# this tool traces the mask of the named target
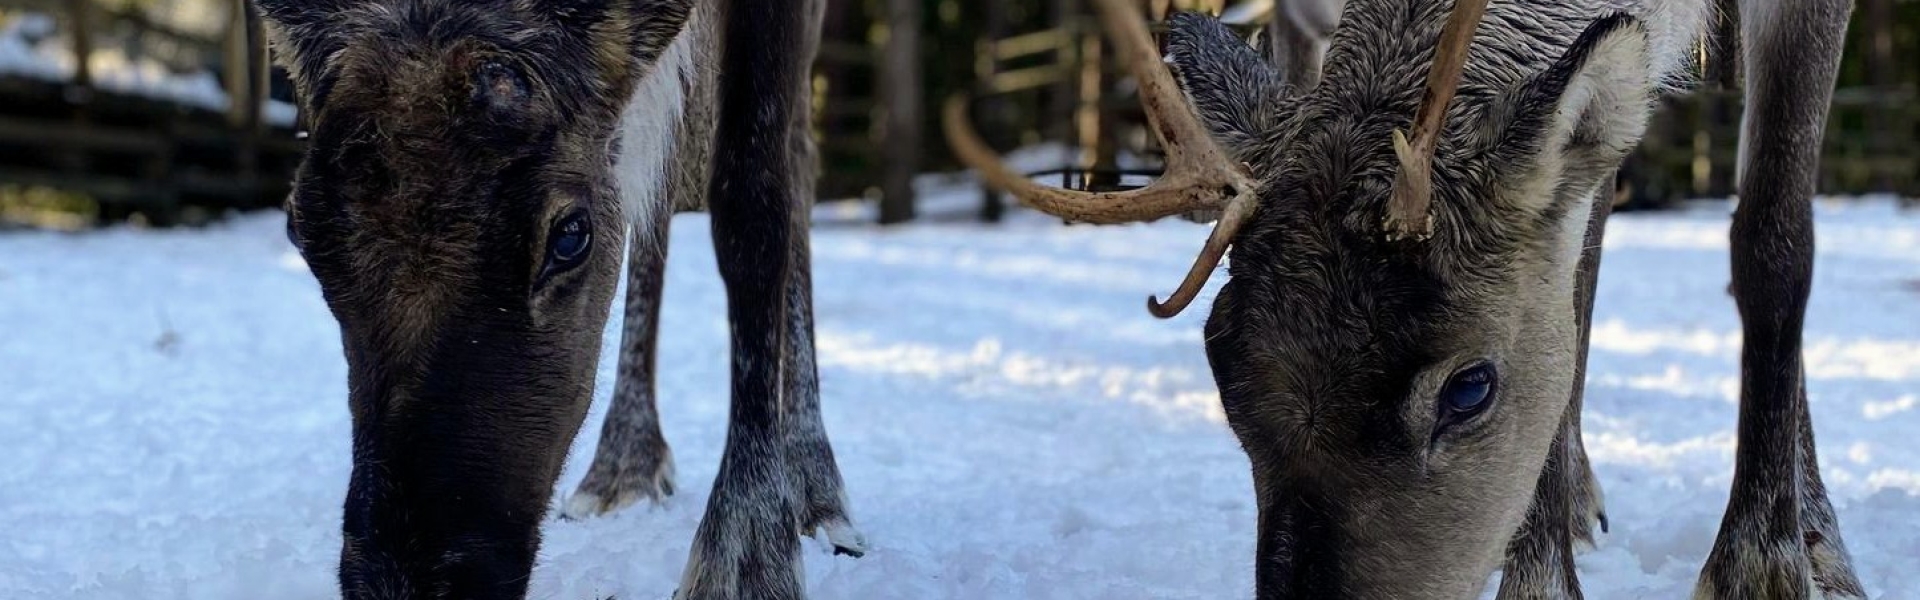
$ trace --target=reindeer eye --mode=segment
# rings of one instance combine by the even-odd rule
[[[590,221],[585,211],[575,211],[557,223],[549,235],[549,247],[548,270],[552,271],[567,268],[578,264],[586,255],[592,241]]]
[[[1492,395],[1497,379],[1496,372],[1491,364],[1481,363],[1454,374],[1440,391],[1439,402],[1442,423],[1455,422],[1472,416],[1482,411],[1491,404]]]

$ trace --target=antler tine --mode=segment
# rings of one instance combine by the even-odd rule
[[[943,127],[957,158],[980,173],[989,185],[1009,192],[1032,207],[1069,220],[1103,224],[1144,221],[1201,210],[1226,211],[1185,279],[1164,304],[1149,297],[1149,310],[1161,318],[1173,317],[1190,304],[1222,257],[1237,230],[1250,219],[1257,206],[1255,182],[1240,163],[1230,159],[1206,131],[1161,62],[1140,11],[1128,0],[1096,0],[1102,21],[1121,56],[1139,82],[1141,99],[1151,128],[1159,138],[1168,158],[1165,174],[1144,189],[1116,193],[1089,193],[1040,186],[1009,168],[974,134],[967,118],[966,97],[950,97],[943,111]]]
[[[1164,319],[1178,315],[1196,298],[1214,269],[1224,257],[1234,235],[1255,214],[1258,204],[1252,195],[1242,195],[1233,199],[1225,209],[1223,215],[1210,234],[1205,246],[1181,284],[1164,303],[1151,295],[1148,300],[1148,311],[1155,316]]]
[[[1432,194],[1432,163],[1447,109],[1458,87],[1472,39],[1485,11],[1488,0],[1456,0],[1442,29],[1427,79],[1425,93],[1417,110],[1411,141],[1399,130],[1394,131],[1394,150],[1402,166],[1396,176],[1384,224],[1388,240],[1425,239],[1431,236],[1433,227],[1430,209]]]

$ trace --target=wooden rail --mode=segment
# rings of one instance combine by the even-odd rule
[[[268,97],[270,68],[258,19],[244,0],[218,0],[230,9],[218,35],[202,35],[181,30],[150,18],[136,8],[114,8],[89,0],[0,0],[0,14],[38,13],[54,17],[74,69],[64,80],[0,72],[0,186],[53,188],[86,195],[95,206],[98,220],[115,221],[137,213],[160,225],[226,210],[276,206],[284,197],[301,149],[291,123],[271,124],[262,111]],[[126,51],[128,60],[152,59],[180,73],[217,69],[224,107],[115,84],[93,70],[91,57],[103,47]]]
[[[1738,92],[1712,89],[1666,100],[1622,177],[1631,187],[1630,207],[1659,207],[1685,198],[1735,195],[1734,169],[1737,158],[1741,98]],[[1913,88],[1844,88],[1836,91],[1830,111],[1821,166],[1820,193],[1827,194],[1893,193],[1920,198],[1920,97]]]

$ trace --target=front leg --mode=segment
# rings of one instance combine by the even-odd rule
[[[610,513],[645,498],[658,504],[674,493],[672,453],[662,434],[656,404],[656,352],[667,243],[671,213],[662,207],[656,207],[634,224],[629,249],[627,285],[617,377],[612,402],[604,421],[598,444],[590,469],[566,504],[561,515],[575,520]]]
[[[1574,383],[1558,434],[1550,447],[1547,461],[1537,483],[1533,503],[1523,524],[1508,547],[1498,599],[1507,600],[1543,598],[1578,599],[1582,597],[1573,558],[1576,547],[1591,546],[1596,523],[1603,532],[1607,526],[1600,489],[1586,456],[1580,434],[1581,415],[1590,345],[1591,327],[1605,228],[1612,209],[1612,188],[1595,191],[1577,270],[1574,315],[1578,328]]]
[[[726,449],[706,512],[698,530],[677,597],[700,600],[737,598],[783,600],[805,597],[799,570],[799,502],[789,476],[782,437],[784,426],[784,351],[788,332],[788,291],[793,279],[791,218],[804,201],[794,193],[801,172],[787,138],[797,101],[790,96],[801,88],[809,57],[804,56],[805,11],[798,0],[767,0],[748,7],[725,6],[720,70],[721,90],[709,200],[716,252],[727,295],[732,351],[732,400]]]
[[[1811,200],[1816,187],[1821,141],[1851,4],[1850,0],[1749,0],[1740,6],[1749,78],[1741,144],[1740,199],[1732,223],[1732,284],[1743,327],[1740,409],[1734,478],[1727,511],[1694,593],[1697,598],[1863,598],[1819,479],[1803,379],[1802,333],[1812,274],[1814,237]]]
[[[1527,517],[1509,545],[1498,596],[1498,600],[1580,600],[1582,596],[1573,559],[1573,539],[1570,533],[1570,524],[1575,504],[1570,494],[1576,489],[1569,484],[1570,453],[1567,438],[1569,416],[1563,416],[1563,428],[1551,446]]]

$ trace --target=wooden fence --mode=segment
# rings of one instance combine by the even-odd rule
[[[1733,196],[1742,103],[1740,93],[1712,87],[1666,101],[1656,115],[1644,141],[1623,172],[1622,181],[1630,187],[1631,207],[1660,207],[1685,198]],[[1819,191],[1824,194],[1847,195],[1873,193],[1895,193],[1909,198],[1920,197],[1920,99],[1911,87],[1877,88],[1857,87],[1837,89],[1831,106],[1822,159]]]
[[[181,31],[150,18],[132,5],[119,9],[91,0],[0,0],[0,10],[15,16],[37,14],[52,17],[55,25],[49,39],[66,41],[69,65],[54,76],[24,72],[0,73],[0,186],[53,188],[79,194],[92,202],[95,219],[116,222],[136,213],[157,224],[200,219],[227,209],[277,206],[287,193],[289,176],[300,152],[289,105],[269,106],[270,71],[259,22],[240,0],[228,1],[227,17],[217,36]],[[113,63],[122,70],[153,62],[164,66],[165,71],[118,79],[96,71],[98,53],[110,49],[120,52]],[[198,87],[177,87],[199,72]],[[210,71],[215,83],[204,81]]]
[[[1122,153],[1151,159],[1159,155],[1154,139],[1147,134],[1136,96],[1117,82],[1128,76],[1108,60],[1091,15],[1073,13],[1053,28],[984,40],[979,44],[972,113],[980,131],[993,147],[1007,149],[1043,141],[1076,149],[1077,157],[1067,163],[1030,171],[1029,176],[1062,176],[1056,185],[1081,190],[1110,190],[1136,187],[1119,182],[1123,175],[1158,175],[1156,168],[1120,169],[1115,158]],[[1660,208],[1686,198],[1733,196],[1741,111],[1741,94],[1709,81],[1696,90],[1664,99],[1641,146],[1623,168],[1619,181],[1629,199],[1624,209]],[[1833,195],[1887,193],[1920,199],[1920,95],[1912,86],[1839,88],[1833,98],[1821,168],[1819,193]],[[984,192],[982,216],[991,220],[1003,210],[999,193]],[[1737,81],[1737,67],[1733,72],[1708,74],[1726,81]],[[1246,36],[1257,26],[1246,22],[1237,27]]]
[[[1151,175],[1157,152],[1129,84],[1084,0],[922,2],[918,0],[830,0],[814,76],[816,134],[821,141],[821,198],[854,198],[879,202],[882,222],[901,222],[917,216],[911,180],[920,171],[957,169],[934,122],[947,95],[962,91],[971,95],[974,121],[991,146],[1005,150],[1044,142],[1073,149],[1071,157],[1035,171],[1059,176],[1058,184],[1083,189],[1119,189],[1125,175]],[[132,8],[146,4],[85,0],[0,0],[0,21],[29,11],[53,16],[71,56],[91,56],[104,47],[154,58],[181,72],[209,69],[219,77],[219,103],[190,102],[117,88],[90,70],[93,61],[79,60],[61,79],[0,73],[0,211],[12,189],[24,186],[70,190],[88,199],[100,221],[117,221],[137,212],[161,224],[235,208],[273,207],[281,201],[302,147],[285,103],[275,115],[261,109],[271,90],[280,101],[290,99],[283,79],[270,73],[259,24],[240,0],[185,0],[227,5],[230,17],[216,34],[181,31]],[[1668,101],[1621,179],[1632,189],[1633,207],[1656,207],[1684,197],[1729,195],[1739,109],[1737,95],[1711,88]],[[1920,99],[1910,85],[1843,89],[1836,95],[1821,182],[1824,193],[1897,192],[1920,197]],[[1232,3],[1219,0],[1141,0],[1156,16],[1173,7],[1217,10]],[[996,220],[1006,206],[997,194],[983,194],[978,217]],[[1122,156],[1141,157],[1147,168],[1122,169]]]

